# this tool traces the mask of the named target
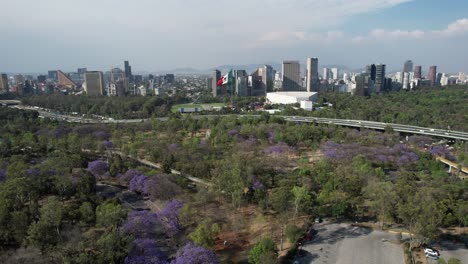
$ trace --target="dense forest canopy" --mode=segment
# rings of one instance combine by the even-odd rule
[[[468,160],[466,142],[457,142],[450,148],[427,136],[404,136],[391,131],[358,130],[331,125],[296,124],[277,117],[264,114],[259,118],[233,116],[194,119],[190,116],[173,116],[167,122],[153,119],[137,124],[72,124],[39,118],[37,112],[0,107],[0,263],[20,263],[33,260],[37,263],[189,263],[250,262],[275,261],[285,239],[294,242],[299,237],[307,219],[326,217],[348,221],[376,221],[383,227],[399,223],[413,233],[412,243],[428,242],[438,238],[443,228],[464,227],[468,226],[468,186],[457,171],[450,173],[435,157],[440,156],[464,165]],[[285,109],[298,114],[328,115],[339,118],[369,119],[391,122],[415,122],[430,105],[452,103],[433,111],[433,124],[416,123],[423,126],[438,126],[451,116],[461,124],[449,123],[453,129],[462,129],[466,124],[466,89],[436,90],[380,95],[365,99],[339,94],[325,94],[321,100],[333,103],[333,107],[310,113]],[[132,98],[124,108],[141,101],[165,105],[160,98],[143,99]],[[261,225],[267,228],[263,235],[251,237],[252,227]],[[73,106],[90,104],[84,98],[69,96],[84,101]],[[227,250],[223,241],[229,241],[231,250]],[[415,107],[408,102],[419,100]],[[396,119],[381,120],[388,115]],[[153,164],[144,166],[140,160]],[[125,102],[114,99],[117,105]]]

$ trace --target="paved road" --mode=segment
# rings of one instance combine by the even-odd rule
[[[277,116],[287,121],[298,123],[308,123],[329,124],[341,126],[354,127],[378,130],[384,130],[390,127],[395,131],[400,132],[423,135],[446,138],[468,141],[468,132],[455,131],[451,131],[443,129],[428,128],[416,126],[396,124],[361,120],[339,119],[311,117],[293,116]],[[84,123],[138,123],[146,121],[150,119],[124,119],[120,120],[108,119],[91,119],[78,116],[72,116],[56,113],[51,110],[44,110],[29,106],[17,105],[16,108],[34,110],[39,112],[40,117],[45,117],[58,120],[62,120],[67,122]],[[215,117],[226,116],[228,115],[195,115],[191,118],[210,118]],[[257,118],[261,115],[236,115],[239,117],[253,117]],[[169,119],[166,117],[164,118],[156,118],[161,121],[165,121]]]
[[[301,264],[311,263],[328,264],[336,263],[339,264],[374,264],[378,263],[385,264],[400,264],[404,263],[404,256],[402,247],[396,243],[396,235],[392,234],[359,227],[354,227],[347,224],[343,224],[327,223],[325,222],[320,224],[316,224],[314,229],[318,231],[313,240],[302,247],[307,252],[303,257],[298,259]],[[385,239],[389,241],[381,241]]]

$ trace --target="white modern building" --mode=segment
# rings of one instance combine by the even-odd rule
[[[309,101],[316,102],[318,93],[316,92],[276,92],[272,93],[267,93],[267,103],[274,104],[285,104],[283,105],[300,103],[302,101]]]

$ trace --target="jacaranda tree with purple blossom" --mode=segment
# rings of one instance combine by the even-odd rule
[[[160,219],[157,214],[149,211],[131,211],[128,215],[126,220],[121,228],[123,234],[133,236],[134,238],[147,239],[155,238],[159,232],[158,228],[161,227],[161,223]]]
[[[197,246],[192,243],[189,243],[179,250],[176,256],[176,259],[171,262],[171,264],[216,264],[220,263],[216,255],[211,251],[199,246]]]
[[[108,170],[108,164],[105,162],[101,160],[94,160],[96,161],[89,162],[88,165],[88,170],[93,176],[98,177],[99,177],[105,174]]]
[[[155,239],[135,239],[132,245],[128,255],[123,262],[126,264],[164,264],[168,263],[167,260],[167,256],[158,248]]]

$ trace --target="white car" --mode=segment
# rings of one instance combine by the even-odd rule
[[[430,248],[425,248],[424,250],[425,254],[430,254],[440,256],[439,250],[438,252],[437,250]]]
[[[425,254],[426,258],[427,258],[435,260],[439,260],[437,259],[439,258],[437,254],[427,253]]]

